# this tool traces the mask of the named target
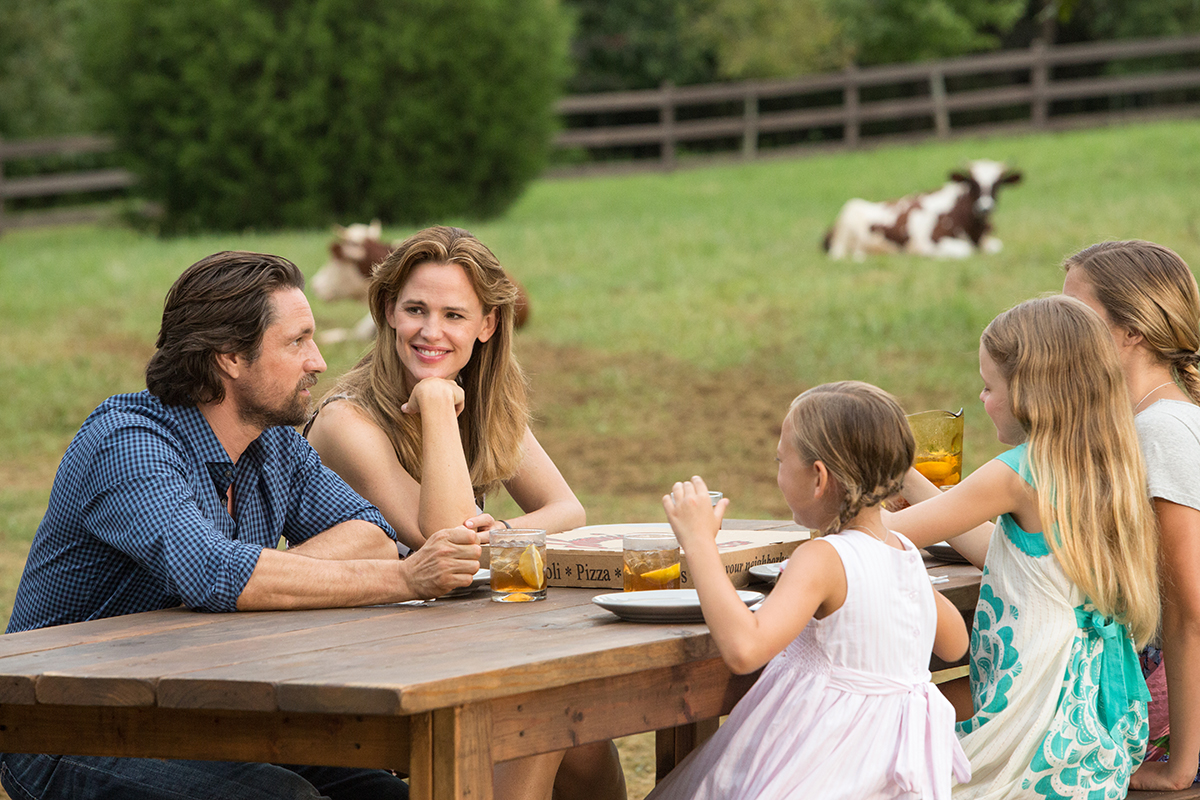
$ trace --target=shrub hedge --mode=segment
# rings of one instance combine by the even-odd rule
[[[166,230],[275,228],[370,220],[416,223],[453,217],[485,217],[500,214],[543,167],[555,123],[553,105],[566,75],[569,26],[557,0],[107,0],[95,3],[86,31],[86,63],[102,94],[100,112],[105,125],[117,135],[127,161],[141,177],[140,192],[162,205]]]

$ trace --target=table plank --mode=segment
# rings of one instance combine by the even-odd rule
[[[277,709],[271,672],[256,671],[252,665],[266,657],[293,654],[309,655],[338,646],[360,647],[369,642],[395,638],[400,627],[406,635],[435,631],[443,633],[485,618],[479,615],[484,606],[462,610],[459,600],[441,600],[427,607],[405,605],[356,609],[214,615],[180,611],[162,613],[224,619],[224,626],[162,626],[147,634],[139,624],[131,627],[139,633],[114,640],[90,633],[93,626],[111,627],[113,619],[29,632],[22,650],[31,652],[32,634],[46,633],[47,649],[0,658],[0,702],[72,703],[86,705],[154,705],[200,708],[227,708],[264,711]],[[194,672],[199,665],[224,666],[254,679],[222,684],[216,697],[192,696],[188,684],[169,681],[169,676]],[[64,627],[76,628],[82,643],[68,650],[58,647]],[[591,598],[561,598],[572,604],[588,602]],[[508,613],[518,615],[535,613],[533,609],[514,609]]]
[[[409,717],[383,716],[275,714],[227,711],[198,711],[156,708],[0,705],[0,752],[35,752],[124,757],[185,758],[213,760],[252,761],[358,767],[384,767],[407,770],[409,758]]]
[[[535,604],[546,610],[517,615],[507,606],[478,600],[485,612],[478,622],[455,628],[452,636],[440,631],[400,635],[370,643],[280,656],[267,656],[254,663],[260,675],[277,676],[275,687],[279,709],[292,711],[350,713],[411,713],[629,672],[631,657],[646,668],[676,664],[691,658],[717,655],[705,625],[628,625],[590,603],[591,589],[551,590],[551,595],[566,594],[570,602],[556,608],[548,602]],[[161,682],[193,682],[192,697],[218,702],[204,686],[227,687],[245,679],[245,664],[197,669],[189,675],[175,675]]]
[[[499,698],[491,701],[493,721],[493,750],[496,760],[501,761],[631,734],[694,723],[727,714],[757,679],[758,673],[742,676],[732,675],[719,657],[668,667],[662,667],[622,676],[597,679],[552,689]],[[662,691],[666,685],[674,687],[670,693]]]

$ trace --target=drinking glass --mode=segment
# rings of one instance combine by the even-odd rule
[[[942,490],[955,485],[961,480],[964,424],[963,411],[961,408],[957,413],[940,410],[927,411],[907,416],[916,441],[914,468]]]
[[[635,591],[673,589],[681,588],[680,545],[672,533],[643,533],[623,535],[623,566],[624,592]]]
[[[544,600],[546,596],[546,531],[539,529],[505,529],[489,531],[490,544],[489,567],[491,575],[491,600],[499,602],[523,602]]]

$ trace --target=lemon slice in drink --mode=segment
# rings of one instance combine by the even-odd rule
[[[929,461],[919,462],[913,465],[922,475],[932,482],[938,483],[951,477],[956,470],[954,464],[946,460],[933,460]]]
[[[533,601],[533,597],[526,593],[514,593],[504,596],[502,599],[503,602],[528,602]]]
[[[677,563],[667,567],[661,568],[644,573],[640,577],[644,580],[659,585],[664,585],[680,578],[681,570],[681,564]]]
[[[545,579],[544,568],[544,561],[536,546],[531,544],[524,550],[519,558],[518,567],[522,579],[534,590],[541,590]]]

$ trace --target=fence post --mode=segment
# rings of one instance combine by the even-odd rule
[[[757,151],[759,109],[756,86],[748,86],[744,100],[744,123],[742,147],[742,158],[751,159],[755,158]]]
[[[660,154],[663,170],[674,170],[676,159],[675,114],[673,91],[674,85],[670,80],[662,82],[660,88],[661,96],[660,117],[662,128],[661,150]]]
[[[930,88],[933,106],[933,113],[937,138],[947,138],[950,133],[950,122],[948,108],[944,73],[940,70],[935,68],[930,72]]]
[[[1048,49],[1046,42],[1041,39],[1035,39],[1031,44],[1031,86],[1032,90],[1031,113],[1031,123],[1036,128],[1045,128],[1048,118],[1048,86],[1049,82]]]
[[[850,64],[844,71],[845,82],[844,89],[844,106],[845,110],[844,141],[848,148],[858,148],[860,130],[859,107],[859,90],[856,65]]]

